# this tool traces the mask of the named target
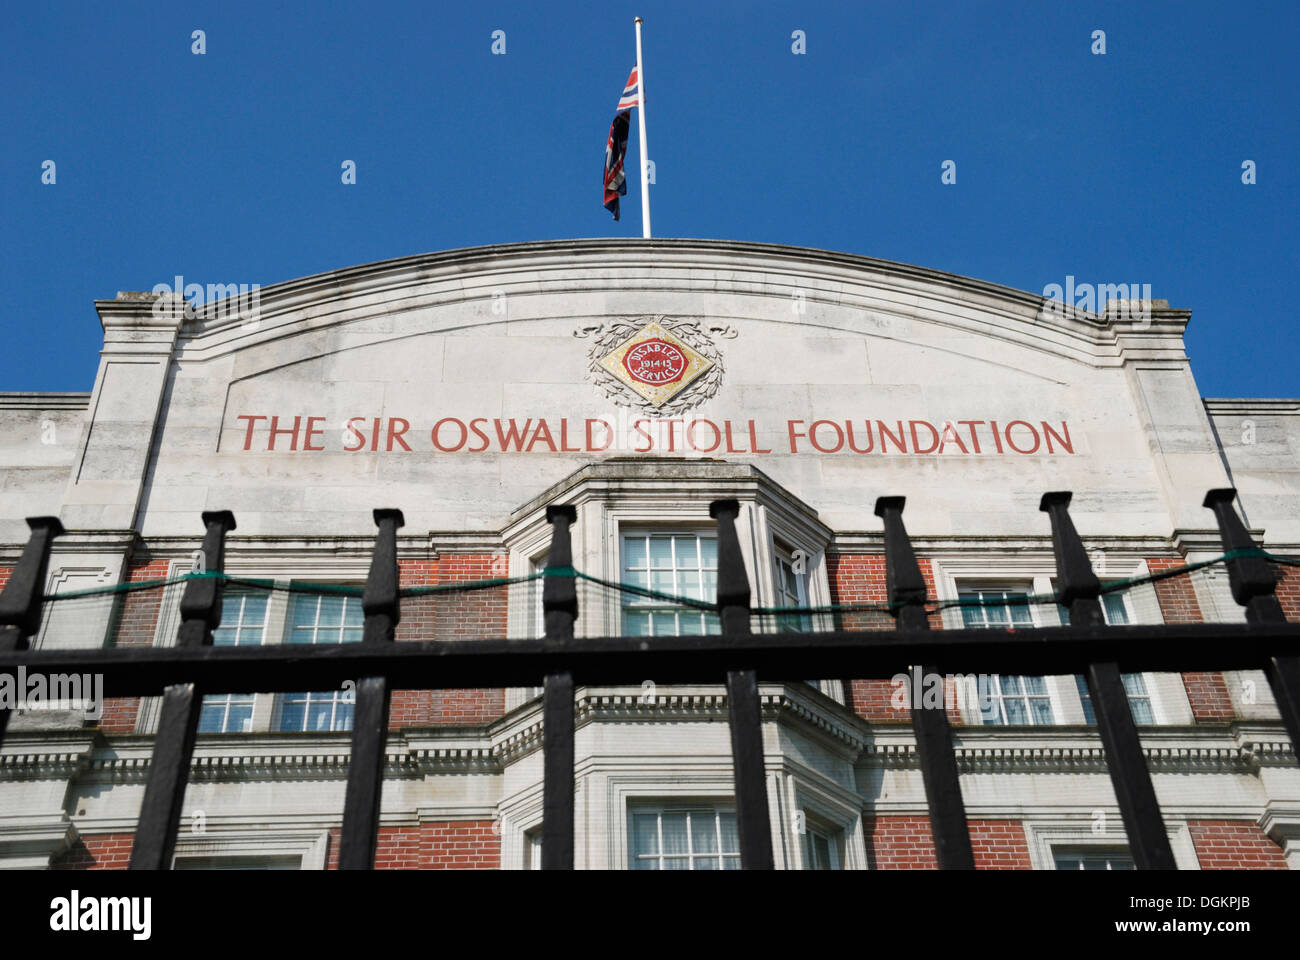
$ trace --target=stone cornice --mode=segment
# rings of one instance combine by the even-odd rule
[[[411,728],[393,732],[388,740],[385,776],[396,779],[455,772],[494,774],[542,746],[541,704],[535,700],[489,725],[475,728]],[[345,733],[306,736],[261,734],[201,737],[192,762],[191,778],[197,782],[257,780],[302,780],[346,778],[350,736]],[[143,782],[148,772],[153,738],[136,735],[107,738],[98,733],[52,731],[11,736],[0,754],[0,780],[67,778],[95,782]],[[793,685],[761,684],[760,699],[764,720],[790,724],[863,767],[910,770],[918,768],[915,742],[909,725],[870,724],[819,693]],[[1265,767],[1291,767],[1296,754],[1280,725],[1252,722],[1214,727],[1143,727],[1144,754],[1153,773],[1221,773],[1254,774]],[[1106,773],[1105,756],[1095,727],[997,728],[961,726],[954,728],[959,769],[966,773]],[[633,690],[579,688],[575,703],[575,723],[716,722],[727,720],[726,689],[702,687],[665,689],[648,704]]]
[[[0,392],[0,410],[35,410],[40,411],[60,409],[83,410],[88,408],[91,394],[78,392],[51,392],[47,393],[29,392]]]
[[[1210,415],[1259,415],[1263,416],[1300,415],[1300,399],[1206,398],[1202,402]]]

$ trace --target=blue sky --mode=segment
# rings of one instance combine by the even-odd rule
[[[640,236],[638,186],[633,178],[619,224],[601,208],[598,172],[613,108],[634,58],[632,17],[644,16],[655,235],[803,244],[912,263],[1040,292],[1049,283],[1150,283],[1152,296],[1194,311],[1186,343],[1204,396],[1297,396],[1297,237],[1300,214],[1299,4],[1289,3],[810,2],[374,3],[59,3],[10,6],[0,48],[3,236],[0,390],[90,390],[102,339],[91,300],[184,277],[202,283],[270,283],[374,260],[480,244],[577,237]],[[342,161],[356,161],[357,184],[340,183]],[[939,182],[943,161],[956,161],[957,184]],[[206,54],[191,54],[192,30],[206,31]],[[41,184],[42,161],[55,160],[57,183]],[[490,53],[495,29],[506,31],[506,55]],[[1090,53],[1095,29],[1106,31],[1106,55]],[[1255,161],[1257,184],[1242,184],[1242,161]],[[793,30],[806,32],[806,54],[791,53]]]

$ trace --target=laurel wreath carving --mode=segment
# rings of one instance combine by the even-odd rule
[[[712,338],[734,339],[738,333],[732,325],[698,319],[671,319],[664,316],[647,316],[636,318],[622,318],[582,327],[574,332],[574,337],[593,340],[588,352],[589,368],[595,385],[605,398],[618,405],[645,411],[659,417],[670,417],[684,412],[715,396],[721,385],[723,370],[722,358]],[[670,400],[659,406],[637,394],[600,365],[601,359],[652,320],[679,337],[712,363],[708,370]]]

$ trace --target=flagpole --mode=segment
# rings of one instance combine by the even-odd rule
[[[645,109],[646,99],[646,87],[642,56],[642,45],[641,36],[642,18],[635,17],[636,45],[636,56],[639,97],[638,111],[639,133],[641,200],[643,238],[651,239],[651,227],[648,184],[648,151],[647,147]]]

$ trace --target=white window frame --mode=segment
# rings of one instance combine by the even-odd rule
[[[625,582],[626,569],[625,551],[628,540],[644,537],[647,551],[647,573],[651,569],[649,565],[649,542],[651,537],[670,537],[673,542],[673,573],[677,574],[676,542],[677,538],[695,537],[697,554],[701,559],[701,566],[695,569],[703,576],[702,541],[717,541],[716,530],[697,523],[690,526],[667,525],[663,526],[631,526],[620,530],[617,582]],[[664,635],[691,635],[702,632],[694,627],[699,623],[706,631],[709,614],[697,612],[692,608],[676,609],[664,603],[665,611],[674,611],[678,632]],[[628,607],[643,607],[652,610],[658,602],[648,599],[638,602],[633,594],[624,594],[619,598],[618,609],[619,625],[615,635],[622,635],[624,631],[624,620]],[[685,595],[681,588],[675,587],[664,592],[679,596]],[[720,625],[715,616],[713,621],[716,632],[720,632]],[[682,616],[690,618],[682,630]],[[655,589],[650,583],[646,584],[651,589]],[[705,599],[703,591],[699,599]]]
[[[201,711],[219,707],[222,711],[221,729],[215,731],[199,731],[206,734],[246,733],[253,732],[256,715],[256,694],[227,694],[206,694],[202,699]],[[265,608],[259,625],[246,624],[244,616],[248,596],[252,595],[251,588],[226,588],[223,592],[223,604],[237,594],[241,600],[234,624],[228,622],[223,609],[222,622],[217,632],[234,627],[235,633],[235,643],[230,646],[259,646],[265,643],[275,592],[268,583]],[[247,704],[251,709],[247,729],[239,730],[228,729],[231,707]],[[260,633],[257,644],[241,642],[244,633],[256,630]]]
[[[629,803],[626,808],[626,851],[627,869],[632,870],[634,861],[657,857],[661,872],[666,855],[663,850],[662,819],[665,814],[685,813],[688,817],[687,826],[688,853],[671,855],[672,859],[686,859],[688,870],[695,870],[694,862],[698,859],[711,858],[719,861],[717,869],[740,869],[740,854],[737,824],[737,843],[735,853],[722,849],[721,815],[728,814],[734,817],[738,816],[734,802],[720,802],[714,799],[704,798],[699,800],[667,800]],[[656,814],[659,828],[658,853],[645,857],[632,855],[631,845],[634,837],[632,822],[633,816]],[[710,854],[696,854],[689,852],[693,844],[693,828],[694,818],[707,812],[711,816],[718,852]],[[733,868],[724,868],[721,861],[724,857],[736,864]]]
[[[803,852],[803,870],[839,870],[843,868],[843,857],[841,850],[844,841],[842,831],[822,825],[819,821],[808,820],[805,822]],[[828,864],[823,868],[814,862],[819,856],[814,845],[814,837],[825,838],[828,854]]]
[[[1123,858],[1133,865],[1129,868],[1136,871],[1136,864],[1128,846],[1105,846],[1097,845],[1091,848],[1062,844],[1053,848],[1053,868],[1058,871],[1066,869],[1061,867],[1056,861],[1057,857],[1070,856],[1076,856],[1082,859],[1094,859],[1103,858],[1107,861],[1106,872],[1113,869],[1109,864],[1111,860]]]
[[[306,692],[304,722],[310,715],[312,707],[322,704],[330,704],[330,724],[327,730],[287,730],[283,725],[288,696],[299,691],[290,691],[274,695],[275,703],[271,731],[277,733],[315,733],[322,734],[350,732],[355,721],[355,690],[340,689],[335,691],[318,691]],[[296,630],[302,629],[293,624],[290,612],[295,604],[300,601],[301,594],[289,592],[285,605],[285,619],[281,637],[281,643],[291,644]],[[335,595],[340,597],[344,604],[338,627],[328,626],[324,629],[342,634],[349,606],[355,603],[355,609],[361,609],[361,597],[350,595]],[[316,595],[316,614],[311,630],[312,638],[309,645],[315,645],[319,643],[321,601],[327,594]],[[349,705],[353,708],[353,720],[346,727],[336,727],[340,708]],[[320,582],[297,579],[291,583]],[[347,586],[362,586],[353,582]],[[328,645],[337,641],[327,640]],[[364,629],[354,627],[346,629]]]
[[[960,592],[971,586],[998,586],[1028,585],[1026,592],[1036,595],[1051,595],[1056,571],[1054,557],[1050,552],[1034,553],[1026,551],[1016,555],[976,554],[962,556],[930,555],[938,601],[956,601]],[[1190,725],[1195,721],[1179,673],[1142,673],[1143,679],[1150,700],[1155,726]],[[1046,677],[1053,710],[1053,726],[1064,725],[1086,726],[1082,706],[1073,674]],[[1144,558],[1118,553],[1095,554],[1091,555],[1095,571],[1102,581],[1137,578],[1149,574]],[[1125,591],[1124,602],[1131,623],[1162,623],[1163,619],[1153,584],[1143,584]],[[984,726],[977,691],[961,687],[957,695],[963,724]],[[1035,626],[1061,626],[1055,605],[1030,606],[1029,610]],[[954,606],[941,612],[945,629],[962,629],[961,609]]]
[[[235,578],[274,583],[275,589],[271,593],[262,645],[276,645],[286,642],[292,594],[285,589],[293,583],[316,583],[353,586],[363,585],[369,573],[370,554],[346,555],[303,554],[274,556],[242,556],[236,551],[226,553],[225,572]],[[154,647],[171,647],[176,644],[183,584],[176,583],[166,588],[162,600],[154,637]],[[259,693],[255,695],[251,733],[279,733],[281,693]],[[137,720],[136,733],[155,734],[161,711],[161,697],[144,698]],[[170,562],[167,577],[171,580],[192,569],[192,556]],[[205,734],[202,736],[224,736],[228,734]],[[335,736],[345,731],[331,731]]]
[[[203,833],[195,834],[182,830],[177,838],[173,866],[178,859],[227,857],[238,859],[300,857],[300,870],[325,870],[330,832],[324,829],[278,830],[273,828],[254,831],[227,831],[219,829],[210,829]]]
[[[1109,807],[1072,814],[1030,817],[1022,820],[1031,867],[1036,870],[1055,870],[1055,849],[1085,850],[1091,847],[1108,850],[1129,846],[1118,807]],[[1165,823],[1176,867],[1181,870],[1200,870],[1200,864],[1187,822],[1166,816]]]

